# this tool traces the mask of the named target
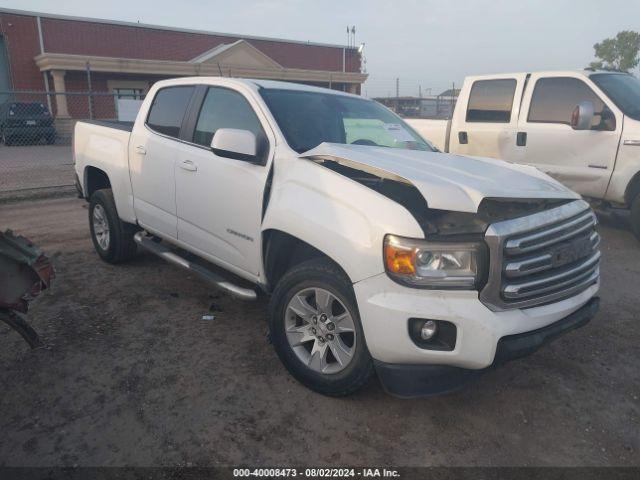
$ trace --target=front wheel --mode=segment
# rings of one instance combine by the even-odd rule
[[[342,271],[327,259],[314,259],[298,265],[285,274],[276,287],[271,300],[270,331],[274,346],[279,357],[292,376],[309,388],[322,394],[333,396],[343,396],[353,393],[365,385],[373,375],[373,363],[365,343],[364,336],[351,283]]]
[[[137,228],[133,225],[122,222],[118,216],[115,203],[111,189],[102,189],[96,191],[91,195],[89,209],[89,220],[91,236],[96,251],[104,262],[115,264],[123,262],[135,256],[137,249],[137,245],[133,238]]]
[[[640,239],[640,194],[638,194],[632,202],[630,212],[630,219],[631,229],[634,234],[639,241]]]

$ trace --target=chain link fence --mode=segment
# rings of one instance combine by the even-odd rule
[[[438,87],[431,86],[425,81],[403,77],[382,77],[371,75],[361,88],[363,96],[376,100],[391,109],[402,117],[407,118],[438,119],[450,119],[459,94],[459,84],[452,82],[442,84]]]
[[[74,185],[72,139],[75,123],[79,120],[110,120],[133,121],[143,99],[141,93],[133,91],[129,93],[68,92],[64,93],[33,91],[2,91],[0,97],[0,195],[9,193],[60,187],[68,187]]]

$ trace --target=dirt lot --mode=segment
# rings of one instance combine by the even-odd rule
[[[114,268],[99,261],[89,242],[85,203],[76,199],[65,198],[0,206],[0,228],[10,227],[31,238],[53,256],[58,272],[54,288],[36,302],[29,317],[49,347],[31,352],[15,333],[0,326],[0,465],[217,465],[221,464],[314,465],[332,464],[383,465],[640,465],[640,246],[627,231],[611,226],[602,227],[604,260],[601,313],[588,326],[551,344],[533,356],[487,374],[481,381],[461,392],[437,398],[402,400],[387,396],[375,381],[359,394],[345,399],[324,398],[303,388],[287,375],[266,339],[266,304],[244,304],[210,290],[206,285],[158,259],[144,255],[132,263]],[[202,315],[214,311],[215,321],[202,321]]]
[[[39,189],[47,187],[55,187],[67,185],[73,185],[74,180],[73,161],[71,147],[67,145],[50,145],[8,146],[0,145],[0,198],[3,193],[29,189]]]

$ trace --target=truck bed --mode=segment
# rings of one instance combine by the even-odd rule
[[[90,179],[92,172],[100,171],[99,175],[107,177],[113,190],[121,193],[115,197],[116,206],[121,218],[134,224],[135,220],[132,204],[129,200],[133,198],[129,176],[129,169],[128,148],[133,124],[129,122],[94,121],[76,121],[74,133],[74,156],[76,173],[86,196],[90,196],[92,187]]]
[[[80,122],[89,124],[103,126],[108,128],[112,128],[129,132],[131,132],[133,128],[134,122],[117,121],[115,120],[111,121],[105,120],[83,120]]]
[[[443,152],[447,152],[447,141],[449,120],[431,119],[405,119],[406,122],[421,136],[432,143],[438,149]]]

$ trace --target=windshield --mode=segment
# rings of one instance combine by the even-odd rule
[[[628,74],[602,73],[590,75],[590,79],[600,88],[605,92],[608,96],[624,114],[636,120],[640,120],[640,81],[634,77]]]
[[[275,118],[289,145],[299,153],[309,150],[324,142],[376,146],[417,150],[433,151],[434,149],[414,132],[404,121],[381,105],[373,101],[336,94],[278,89],[260,89],[261,94]]]

